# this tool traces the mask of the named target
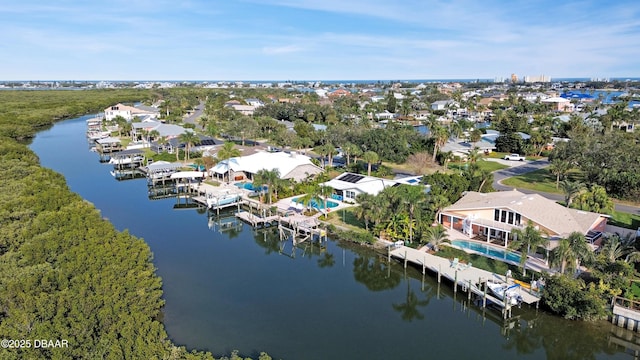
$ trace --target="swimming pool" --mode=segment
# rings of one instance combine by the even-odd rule
[[[241,189],[244,189],[252,191],[266,191],[267,189],[267,185],[264,185],[258,188],[254,187],[253,183],[249,182],[238,182],[240,183],[235,183],[234,185]]]
[[[315,198],[311,200],[310,207],[318,209],[323,209],[325,208],[322,199],[319,199]],[[335,202],[330,200],[326,200],[326,204],[329,209],[334,208],[338,206],[339,204]],[[299,198],[295,198],[291,200],[296,203],[301,203],[303,202]]]
[[[500,248],[495,246],[473,242],[465,240],[454,240],[450,242],[454,246],[472,251],[493,258],[503,261],[507,261],[518,264],[520,263],[521,257],[519,254],[506,250]]]

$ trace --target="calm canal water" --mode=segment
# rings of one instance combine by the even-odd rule
[[[127,229],[136,236],[144,238],[153,251],[158,274],[162,277],[165,298],[164,321],[169,335],[175,343],[191,349],[207,350],[219,355],[235,349],[255,358],[258,351],[268,351],[274,358],[293,359],[412,359],[419,358],[464,359],[474,358],[491,359],[628,359],[629,352],[617,344],[626,337],[633,342],[636,336],[605,323],[589,324],[566,321],[529,308],[517,310],[515,320],[504,324],[496,310],[483,311],[467,301],[465,292],[454,297],[449,283],[438,284],[429,273],[425,278],[415,269],[404,270],[399,264],[392,264],[361,248],[329,241],[325,249],[309,243],[293,249],[290,242],[281,244],[276,235],[268,231],[256,231],[246,224],[223,225],[235,221],[231,213],[219,219],[196,209],[173,210],[177,199],[149,200],[145,179],[117,181],[110,175],[111,165],[99,163],[97,154],[89,151],[85,135],[85,117],[60,123],[38,134],[31,146],[41,159],[42,165],[63,174],[72,190],[91,202],[120,230]]]

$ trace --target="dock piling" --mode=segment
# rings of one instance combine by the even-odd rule
[[[454,279],[454,294],[457,293],[458,281],[458,272],[456,269]]]

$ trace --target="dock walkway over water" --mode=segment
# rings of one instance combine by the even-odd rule
[[[505,304],[503,300],[498,299],[486,291],[486,281],[506,283],[509,279],[486,270],[476,268],[469,264],[453,264],[451,260],[433,255],[423,251],[404,246],[397,246],[389,251],[389,258],[393,257],[404,261],[406,266],[407,262],[422,267],[423,273],[427,269],[437,274],[439,282],[441,275],[453,282],[454,286],[454,293],[459,286],[465,291],[472,293],[505,309]],[[539,302],[540,297],[534,292],[520,288],[519,292],[524,303],[531,304]]]

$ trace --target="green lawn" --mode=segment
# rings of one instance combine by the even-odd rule
[[[611,215],[612,217],[608,220],[608,224],[621,227],[635,230],[640,228],[640,215],[622,212],[614,211]]]
[[[503,159],[505,155],[507,155],[511,153],[500,152],[496,152],[494,151],[490,153],[483,156],[490,158]],[[536,160],[546,157],[544,156],[530,155],[526,155],[526,160]]]
[[[359,220],[351,209],[347,208],[348,209],[342,209],[337,211],[333,211],[328,214],[328,218],[326,220],[322,216],[321,219],[335,225],[349,228],[353,230],[365,230],[365,225],[363,221]],[[369,225],[372,226],[372,224]]]
[[[556,176],[550,173],[546,167],[542,169],[536,170],[525,174],[508,178],[502,181],[502,185],[544,192],[561,194],[563,193],[561,189],[556,187]],[[569,173],[567,177],[569,181],[580,181],[582,180],[580,171],[574,170]]]
[[[480,169],[484,170],[488,170],[492,172],[510,167],[508,166],[497,162],[481,160],[477,162]],[[449,169],[458,170],[464,170],[468,165],[468,163],[450,163],[448,166]]]
[[[545,192],[552,193],[562,193],[561,189],[556,189],[556,177],[550,173],[547,169],[541,169],[521,175],[509,178],[502,181],[502,185]]]

